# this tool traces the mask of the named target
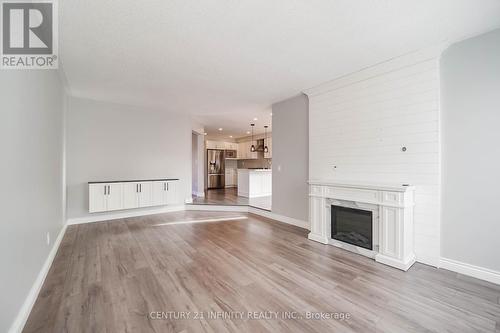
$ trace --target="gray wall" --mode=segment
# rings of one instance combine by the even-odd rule
[[[2,219],[0,223],[0,260],[1,264],[0,281],[0,332],[7,332],[18,313],[38,275],[63,225],[63,95],[57,72],[46,70],[29,71],[21,70],[2,70],[0,74],[0,130],[2,190],[0,196]],[[46,233],[50,232],[50,245],[46,240]]]
[[[308,188],[307,184],[308,176],[309,151],[308,146],[308,111],[309,105],[307,96],[300,95],[272,105],[273,119],[273,128],[272,135],[273,139],[272,156],[273,185],[272,208],[272,212],[304,221],[308,221]]]
[[[171,177],[180,179],[179,194],[180,203],[191,196],[191,164],[192,152],[191,123],[188,116],[130,106],[100,102],[77,98],[70,98],[67,116],[66,142],[67,174],[67,218],[75,218],[88,216],[88,190],[87,181],[145,179]]]
[[[441,252],[443,257],[495,270],[500,271],[500,257],[497,252],[500,234],[500,218],[498,214],[500,178],[500,29],[496,31],[463,41],[452,46],[444,53],[441,61],[442,117],[442,232]]]

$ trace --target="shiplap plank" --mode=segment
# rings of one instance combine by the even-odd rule
[[[440,166],[439,104],[439,47],[431,49],[415,52],[343,77],[307,91],[310,104],[309,132],[310,136],[310,179],[321,179],[339,181],[357,181],[397,183],[410,183],[417,186],[415,202],[415,243],[418,260],[432,265],[438,262],[440,243]],[[406,153],[401,150],[402,146],[407,148]]]

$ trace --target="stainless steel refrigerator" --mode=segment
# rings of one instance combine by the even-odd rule
[[[212,149],[207,149],[207,161],[208,185],[208,189],[212,189],[223,188],[225,187],[225,169],[224,150]]]

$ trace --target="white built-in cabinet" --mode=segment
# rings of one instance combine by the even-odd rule
[[[89,183],[89,213],[101,212],[125,209],[130,209],[153,206],[169,205],[173,205],[178,203],[177,187],[178,179],[170,179],[166,180],[140,181],[101,183]]]
[[[123,205],[123,190],[120,184],[111,183],[107,184],[89,184],[89,212],[110,211],[122,209]]]

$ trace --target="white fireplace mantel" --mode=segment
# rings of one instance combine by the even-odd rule
[[[308,239],[325,244],[329,244],[372,257],[378,262],[407,271],[415,261],[413,234],[414,187],[401,184],[374,184],[350,182],[339,182],[312,180],[309,183],[309,217],[311,228]],[[338,241],[331,238],[331,221],[330,208],[332,204],[369,210],[373,211],[374,239],[374,249],[371,251]]]

